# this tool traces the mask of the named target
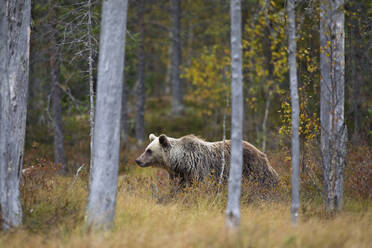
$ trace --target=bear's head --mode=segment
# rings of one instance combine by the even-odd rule
[[[165,165],[165,158],[167,150],[169,150],[170,146],[169,138],[165,135],[163,134],[158,137],[157,138],[154,134],[150,134],[149,137],[150,143],[146,148],[144,152],[136,159],[136,163],[140,166],[143,167],[147,167],[153,165]]]

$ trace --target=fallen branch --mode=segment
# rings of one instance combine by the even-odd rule
[[[77,171],[74,177],[74,180],[70,188],[71,191],[78,178],[78,176],[81,170],[85,165],[86,164],[84,164],[80,166]]]

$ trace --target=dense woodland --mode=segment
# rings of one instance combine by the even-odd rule
[[[223,113],[229,114],[228,110],[230,67],[230,44],[229,1],[181,1],[178,31],[174,31],[170,1],[129,1],[124,88],[128,98],[122,111],[128,115],[125,126],[128,138],[144,137],[135,133],[164,132],[176,136],[192,133],[210,139],[221,139]],[[35,141],[41,144],[52,143],[53,137],[51,119],[54,98],[51,93],[51,81],[54,74],[59,85],[61,109],[67,144],[73,142],[72,133],[82,133],[69,129],[77,116],[83,117],[90,113],[90,79],[95,89],[100,24],[101,2],[92,2],[89,10],[88,2],[51,1],[43,3],[39,1],[32,4],[32,23],[30,65],[29,108],[27,120],[27,149]],[[281,148],[278,136],[288,134],[289,92],[285,1],[243,1],[242,6],[243,79],[244,83],[244,138],[259,147],[274,150]],[[369,137],[370,117],[368,110],[370,86],[369,80],[370,64],[369,56],[370,32],[369,8],[368,1],[347,1],[345,8],[345,111],[349,141],[366,142]],[[318,138],[319,126],[320,83],[319,6],[318,1],[300,1],[296,4],[298,76],[303,127],[301,135],[304,141]],[[172,56],[177,56],[183,99],[183,113],[185,118],[173,118],[172,113],[166,106],[170,105],[172,84],[176,73],[172,71]],[[144,111],[145,129],[141,131],[136,123],[144,119],[136,116],[137,110]],[[179,48],[172,43],[173,32],[178,33]],[[161,119],[151,120],[155,110]],[[145,102],[145,110],[141,110],[140,101]],[[181,123],[190,119],[192,123]],[[51,132],[45,132],[48,126]],[[57,70],[52,70],[55,65]]]
[[[0,87],[0,167],[1,217],[0,247],[22,247],[27,242],[30,247],[136,247],[140,246],[153,247],[367,247],[371,243],[372,221],[372,84],[371,69],[372,3],[367,0],[230,0],[122,0],[94,1],[47,0],[34,1],[26,0],[4,1],[0,5]],[[174,192],[167,171],[156,168],[140,168],[134,162],[149,143],[149,133],[177,138],[191,133],[208,141],[232,140],[231,181],[210,177]],[[279,174],[281,182],[274,190],[261,189],[255,182],[241,180],[241,168],[232,165],[242,163],[238,152],[241,139],[248,141],[267,155],[271,165]],[[225,229],[225,218],[236,214],[234,207],[239,209],[239,220],[230,219],[230,226],[240,226],[240,232],[233,237]],[[101,236],[90,230],[99,222],[110,231]],[[239,189],[236,205],[232,203],[232,185]],[[8,207],[21,214],[10,217],[14,222],[7,222]],[[114,210],[100,219],[99,213],[109,206]],[[98,94],[107,94],[113,100],[103,101]],[[108,182],[104,188],[97,180]],[[10,232],[4,231],[12,227],[19,227]],[[18,199],[17,205],[7,204]],[[12,91],[12,81],[18,90]]]

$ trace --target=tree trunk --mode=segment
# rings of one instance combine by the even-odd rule
[[[169,95],[171,93],[172,73],[172,63],[171,59],[167,64],[166,69],[165,80],[164,91],[165,95]],[[173,43],[171,42],[172,43],[168,46],[167,53],[168,57],[171,58],[172,58],[172,49]],[[169,33],[169,37],[172,42],[172,33],[170,29]]]
[[[242,75],[242,59],[241,26],[241,0],[231,0],[230,4],[231,26],[231,51],[232,79],[231,83],[232,89],[232,118],[231,141],[231,156],[228,189],[228,200],[226,212],[226,224],[229,229],[237,229],[240,225],[240,205],[241,187],[242,165],[243,160],[242,149],[243,110],[243,98]]]
[[[31,2],[27,0],[21,1],[1,1],[0,4],[0,103],[0,198],[2,226],[3,229],[8,229],[22,225],[22,211],[20,199],[19,183],[21,179],[24,150],[26,122],[28,88],[29,66],[30,32]]]
[[[50,66],[51,88],[52,116],[53,133],[54,141],[54,163],[62,165],[61,171],[66,172],[66,160],[64,146],[63,121],[62,119],[61,96],[62,92],[61,91],[59,80],[60,72],[59,65],[59,57],[57,49],[56,34],[56,20],[55,11],[51,5],[50,34]]]
[[[120,134],[121,140],[121,146],[123,149],[126,145],[128,140],[128,102],[127,104],[128,98],[128,93],[127,76],[125,72],[124,73],[123,86],[122,93],[121,122]]]
[[[96,119],[93,139],[94,139],[93,145],[92,164],[90,179],[90,189],[87,208],[86,217],[88,225],[95,230],[106,229],[111,227],[115,213],[117,180],[119,157],[120,135],[120,120],[123,76],[127,9],[127,0],[108,0],[103,2],[101,26],[98,72],[96,110]]]
[[[180,35],[181,29],[181,1],[177,0],[171,0],[171,4],[172,26],[171,30],[172,34],[172,46],[171,69],[172,93],[172,114],[178,115],[182,113],[184,108],[183,104],[182,87],[180,76],[181,54],[181,39]]]
[[[266,152],[266,148],[267,132],[267,123],[269,112],[271,96],[270,95],[270,89],[268,89],[266,100],[265,108],[264,117],[262,125],[263,136],[262,147],[263,152]]]
[[[352,76],[351,80],[352,88],[352,97],[351,101],[353,114],[353,119],[354,125],[353,136],[355,140],[360,138],[359,133],[359,120],[360,112],[359,114],[360,104],[360,84],[361,78],[359,73],[357,73],[356,62],[358,60],[357,56],[355,56],[353,51],[352,56],[352,60],[351,64]],[[354,51],[354,46],[352,46],[350,50]]]
[[[361,102],[360,91],[360,84],[363,80],[361,76],[363,72],[358,70],[358,64],[363,63],[361,59],[363,56],[360,54],[364,52],[360,47],[357,46],[357,41],[362,41],[361,36],[359,30],[359,21],[355,18],[350,18],[351,25],[349,28],[349,32],[348,39],[350,55],[348,64],[351,71],[349,79],[350,83],[351,92],[349,101],[351,104],[351,108],[353,115],[353,126],[354,124],[352,140],[355,145],[360,141],[359,129],[360,107]],[[357,1],[349,2],[350,12],[353,13],[357,13],[358,9],[362,9],[364,6]]]
[[[347,133],[344,121],[344,19],[344,0],[329,1],[323,0],[320,3],[320,40],[321,52],[320,56],[321,82],[321,142],[322,160],[325,197],[326,210],[341,210],[343,205],[343,179],[346,151],[346,141]]]
[[[223,179],[224,172],[226,165],[225,153],[226,137],[226,120],[227,110],[229,107],[229,97],[226,93],[226,108],[223,112],[223,127],[222,152],[222,156],[221,154],[222,162],[221,171],[218,184],[218,194],[223,181]]]
[[[145,94],[146,96],[145,87],[145,59],[145,51],[144,44],[145,40],[144,33],[144,0],[141,0],[139,8],[139,22],[140,44],[138,50],[138,78],[137,97],[137,101],[136,124],[136,137],[138,145],[142,145],[144,141],[144,125],[145,103]]]
[[[263,152],[266,152],[267,130],[267,122],[269,117],[269,113],[271,100],[271,84],[273,84],[274,75],[274,66],[272,62],[273,61],[272,56],[271,45],[272,47],[271,41],[270,39],[266,39],[265,46],[266,46],[265,51],[266,49],[266,62],[268,71],[267,80],[266,84],[268,84],[266,96],[266,100],[264,116],[262,124],[262,148]],[[271,24],[267,14],[269,7],[269,1],[265,1],[265,7],[266,16],[265,20],[266,24],[265,28],[265,32],[268,37],[270,37],[271,33],[271,28],[270,26]],[[265,91],[265,89],[267,87],[263,87]]]
[[[91,9],[92,5],[91,0],[88,0],[88,21],[87,25],[88,45],[88,59],[89,81],[89,87],[90,109],[90,113],[89,111],[90,119],[90,147],[91,153],[92,155],[93,146],[93,142],[94,124],[95,118],[94,114],[95,114],[94,95],[94,91],[93,70],[93,53],[92,34],[91,30],[92,20],[92,13]],[[91,156],[90,163],[90,168],[92,165],[92,158]]]
[[[300,204],[299,193],[299,161],[300,157],[299,134],[299,103],[297,75],[296,58],[296,33],[295,0],[288,0],[287,4],[288,20],[288,55],[289,71],[290,81],[291,101],[292,111],[291,109],[292,132],[291,147],[292,145],[292,156],[291,160],[292,166],[292,195],[291,216],[291,220],[292,224],[296,225],[298,221],[298,212]]]

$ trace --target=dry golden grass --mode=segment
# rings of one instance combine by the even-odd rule
[[[133,169],[130,173],[119,177],[116,217],[113,230],[102,234],[88,233],[84,227],[84,211],[88,192],[86,179],[83,175],[71,189],[72,178],[48,175],[35,182],[26,181],[22,187],[24,212],[24,228],[8,233],[0,233],[0,247],[147,247],[340,247],[369,247],[372,243],[372,211],[366,202],[361,203],[351,199],[346,199],[345,211],[334,215],[325,213],[320,203],[313,202],[304,204],[299,225],[295,228],[290,225],[288,193],[285,189],[276,194],[283,195],[271,201],[255,198],[248,201],[246,194],[251,193],[245,184],[243,196],[241,230],[236,236],[227,234],[225,227],[226,186],[220,195],[215,194],[207,182],[188,189],[174,196],[170,196],[168,183],[163,173],[156,170]]]

